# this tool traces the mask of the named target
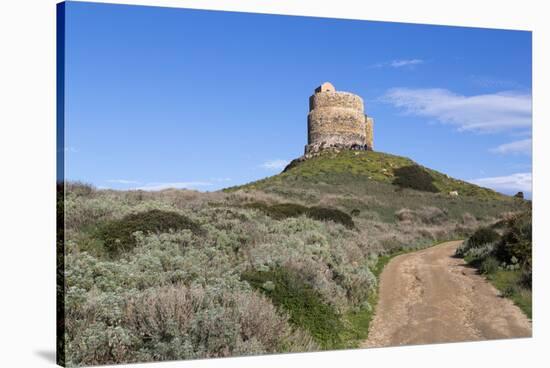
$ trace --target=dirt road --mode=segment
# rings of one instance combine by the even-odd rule
[[[391,260],[382,273],[379,292],[379,300],[369,334],[368,340],[364,342],[363,347],[374,347],[494,339],[531,336],[532,332],[531,322],[510,300],[500,297],[499,292],[472,268],[468,267],[463,260],[453,257],[456,248],[462,241],[451,241],[420,251],[399,256]]]

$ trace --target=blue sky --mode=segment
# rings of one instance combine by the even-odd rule
[[[65,174],[67,179],[89,182],[101,188],[129,189],[138,188],[153,190],[168,187],[188,188],[207,191],[244,183],[278,173],[286,162],[301,155],[307,140],[308,97],[323,81],[330,81],[337,89],[352,92],[364,98],[367,114],[375,118],[375,150],[406,156],[430,168],[507,193],[531,190],[531,32],[330,19],[71,2],[66,6],[66,59]]]

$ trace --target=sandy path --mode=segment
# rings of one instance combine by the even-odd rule
[[[510,300],[500,297],[498,291],[473,269],[467,266],[462,259],[454,258],[453,254],[461,241],[451,241],[420,251],[399,256],[391,260],[381,275],[379,300],[369,334],[369,338],[361,346],[366,347],[374,347],[494,339],[531,336],[532,330],[531,322]]]

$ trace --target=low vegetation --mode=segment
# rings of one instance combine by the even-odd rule
[[[436,193],[440,191],[434,184],[434,179],[430,173],[419,165],[411,165],[394,169],[395,178],[392,183],[401,188],[408,188],[421,191]]]
[[[500,235],[491,227],[483,227],[476,230],[467,240],[464,244],[457,249],[456,255],[462,257],[469,253],[473,254],[473,253],[479,251],[477,250],[482,249],[488,244],[492,244],[500,239]]]
[[[394,169],[413,165],[412,161],[394,156],[368,152],[346,152],[341,156],[329,156],[325,162],[319,158],[300,164],[280,175],[242,187],[221,192],[205,193],[183,190],[166,190],[158,192],[99,190],[81,183],[67,183],[64,201],[64,284],[59,285],[65,304],[65,363],[72,366],[166,360],[356,347],[366,335],[376,301],[377,275],[392,254],[428,246],[438,241],[469,236],[478,228],[498,224],[494,229],[513,249],[503,246],[502,253],[490,252],[499,262],[497,274],[514,264],[518,287],[528,280],[528,260],[523,249],[526,230],[521,221],[516,224],[518,237],[503,230],[512,228],[509,214],[525,208],[525,201],[505,197],[488,190],[452,180],[428,170],[439,193],[394,186]],[[471,194],[451,197],[445,193],[450,188],[466,193],[468,187]],[[465,252],[483,252],[483,244]],[[507,257],[505,268],[499,257]]]
[[[260,270],[244,272],[241,277],[255,288],[268,296],[274,304],[289,313],[290,321],[294,324],[302,327],[309,332],[316,342],[323,348],[331,348],[341,343],[338,333],[342,328],[342,323],[334,307],[324,302],[322,296],[295,271],[279,267],[269,270]]]
[[[271,205],[259,202],[253,202],[245,205],[246,208],[250,208],[259,209],[269,216],[278,220],[291,217],[296,217],[304,215],[313,219],[321,221],[331,221],[342,224],[352,230],[355,226],[352,216],[338,209],[318,206],[312,207],[308,207],[294,203],[282,203]]]
[[[479,228],[456,252],[457,256],[463,257],[468,263],[479,269],[480,273],[484,275],[500,290],[503,295],[512,299],[524,312],[531,319],[532,275],[532,229],[531,210],[526,210],[492,226]]]
[[[199,232],[200,228],[186,217],[178,213],[170,211],[164,211],[156,209],[152,209],[144,212],[135,213],[127,215],[120,219],[108,221],[100,226],[98,230],[98,238],[101,239],[106,250],[111,253],[118,253],[129,250],[135,246],[135,242],[134,233],[138,231],[149,233],[153,232],[158,233],[188,229],[195,233]]]

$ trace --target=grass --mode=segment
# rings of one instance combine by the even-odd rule
[[[228,188],[229,191],[240,189],[261,189],[272,185],[298,181],[304,181],[316,182],[337,179],[340,174],[344,174],[341,180],[346,180],[347,176],[353,176],[386,184],[401,183],[406,187],[419,188],[424,191],[439,192],[447,194],[452,191],[456,191],[462,196],[474,197],[478,199],[486,199],[508,200],[511,199],[490,189],[480,187],[461,180],[454,179],[442,173],[421,166],[407,158],[380,152],[366,151],[342,151],[337,153],[333,152],[327,152],[296,164],[291,168],[280,174],[239,187]],[[421,182],[417,180],[420,176]]]
[[[531,320],[532,317],[532,291],[518,286],[521,280],[521,271],[517,270],[504,270],[500,269],[495,272],[488,274],[486,277],[502,294],[504,296],[511,299]]]
[[[251,286],[261,291],[271,299],[273,304],[285,310],[290,316],[290,322],[307,330],[318,344],[325,349],[333,348],[341,344],[338,332],[343,327],[338,315],[332,306],[323,302],[321,295],[301,279],[297,272],[280,267],[267,271],[247,271],[242,274],[242,279],[249,282]]]
[[[343,151],[339,153],[329,152],[298,163],[283,173],[244,185],[225,189],[225,193],[263,193],[283,198],[285,202],[291,202],[309,206],[323,206],[327,204],[325,198],[330,198],[330,207],[338,209],[348,214],[354,211],[354,218],[368,218],[375,214],[377,220],[387,223],[395,223],[395,213],[403,208],[414,210],[426,207],[434,207],[444,210],[450,219],[461,220],[465,212],[478,219],[499,217],[502,213],[519,210],[526,202],[463,181],[454,179],[436,171],[420,166],[409,159],[379,152]],[[430,191],[407,188],[393,184],[396,182],[411,183],[410,179],[404,180],[410,170],[406,167],[418,167],[422,173],[419,179],[412,173],[414,184],[424,188],[437,188]],[[452,191],[458,191],[458,196],[448,195]]]
[[[359,347],[361,343],[368,338],[370,324],[374,316],[374,310],[371,306],[370,308],[364,308],[358,311],[351,311],[345,314],[343,318],[343,329],[339,332],[341,343],[337,348],[347,349],[348,348],[355,348]],[[368,299],[369,305],[374,305],[377,301],[377,294],[372,292]]]

